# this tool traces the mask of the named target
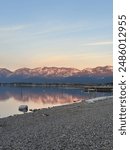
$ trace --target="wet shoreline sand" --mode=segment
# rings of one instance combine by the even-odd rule
[[[107,99],[109,100],[104,100],[96,101],[92,103],[87,103],[86,101],[78,103],[71,104],[69,105],[59,106],[47,109],[42,109],[33,113],[28,113],[21,115],[16,115],[12,117],[2,118],[0,120],[0,150],[112,150],[113,140],[113,105],[112,98]]]

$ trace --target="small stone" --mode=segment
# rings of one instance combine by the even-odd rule
[[[19,107],[19,111],[25,112],[24,113],[28,111],[28,106],[26,105],[20,105]]]

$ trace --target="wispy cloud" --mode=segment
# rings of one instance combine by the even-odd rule
[[[21,36],[25,34],[22,34],[29,29],[30,25],[28,24],[24,24],[26,25],[16,25],[4,26],[0,26],[0,43],[2,44],[6,44],[4,43],[9,44],[14,41],[16,42],[20,37],[23,37]]]
[[[28,25],[12,25],[14,26],[1,27],[0,25],[0,32],[13,32],[22,30],[28,27],[26,26]]]
[[[39,26],[39,30],[38,28],[35,32],[31,33],[36,36],[47,35],[54,34],[54,33],[58,34],[61,33],[59,34],[69,33],[78,32],[86,30],[88,30],[88,25],[85,23],[81,23],[69,24],[53,23],[54,24],[49,24],[47,27],[46,24],[43,24],[41,28],[41,26]]]
[[[99,41],[97,42],[93,42],[81,44],[83,46],[97,46],[108,45],[112,45],[114,43],[111,41]]]

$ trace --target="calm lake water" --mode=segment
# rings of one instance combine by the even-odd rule
[[[47,108],[50,107],[68,104],[76,102],[84,99],[88,99],[103,96],[109,96],[113,94],[108,92],[107,93],[103,92],[89,92],[91,93],[85,92],[81,89],[63,88],[49,88],[34,87],[32,88],[28,87],[24,88],[18,87],[0,87],[0,118],[5,117],[16,114],[20,114],[23,112],[18,111],[18,107],[21,105],[28,105],[29,109]]]

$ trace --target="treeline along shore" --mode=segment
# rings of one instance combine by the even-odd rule
[[[86,92],[95,92],[93,91],[100,92],[112,92],[113,90],[113,83],[99,84],[79,84],[81,83],[77,84],[78,83],[74,84],[70,83],[71,84],[67,83],[28,83],[20,82],[16,82],[14,83],[0,83],[0,87],[58,87],[73,88],[80,88],[84,90]]]

